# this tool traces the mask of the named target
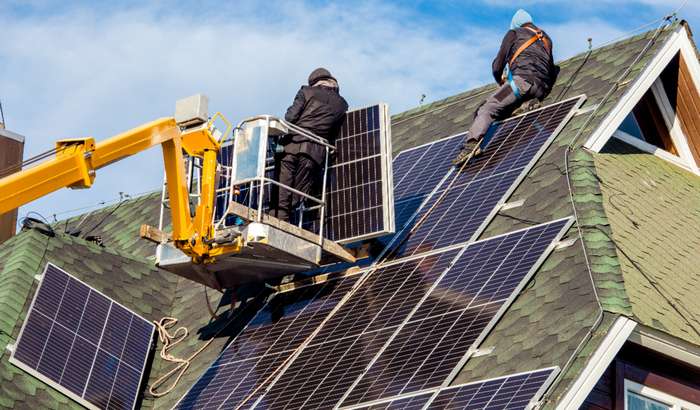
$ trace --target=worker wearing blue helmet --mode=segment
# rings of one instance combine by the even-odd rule
[[[459,155],[452,162],[459,167],[467,160],[474,149],[483,139],[493,122],[507,117],[525,102],[535,98],[542,100],[550,93],[556,79],[557,69],[553,61],[551,40],[547,34],[535,25],[531,16],[524,9],[519,9],[512,18],[510,29],[503,38],[499,51],[492,64],[492,73],[499,86],[478,110]]]

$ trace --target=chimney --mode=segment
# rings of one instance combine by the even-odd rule
[[[0,178],[18,171],[20,168],[23,157],[24,137],[20,135],[5,129],[4,123],[0,122]],[[0,244],[4,242],[16,234],[17,213],[17,209],[4,214],[0,214]]]

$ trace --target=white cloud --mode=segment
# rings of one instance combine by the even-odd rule
[[[214,7],[160,3],[110,9],[105,6],[71,6],[54,13],[56,3],[37,0],[28,14],[0,12],[2,35],[0,51],[0,93],[10,128],[29,137],[25,157],[49,149],[58,138],[92,135],[99,140],[152,119],[172,114],[175,100],[201,91],[210,96],[210,111],[221,111],[233,120],[260,113],[281,114],[313,67],[326,66],[335,74],[351,107],[379,101],[389,102],[393,113],[415,106],[423,92],[429,101],[445,97],[490,81],[490,63],[503,33],[489,24],[469,25],[448,35],[437,24],[462,25],[459,21],[420,20],[416,25],[416,13],[380,2],[320,4],[316,2],[267,2],[264,8],[252,0]],[[158,187],[162,180],[162,162],[158,148],[99,171],[94,187],[86,192],[63,190],[23,207],[21,214],[34,209],[45,215],[117,197],[119,191],[135,193]],[[545,26],[554,40],[558,59],[586,50],[585,38],[593,34],[595,44],[620,34],[620,30],[602,20],[590,18],[562,22]]]
[[[163,9],[153,6],[108,13],[77,8],[56,16],[0,17],[3,34],[0,58],[3,62],[0,81],[9,127],[28,136],[27,155],[51,148],[54,139],[90,135],[100,139],[158,117],[171,114],[176,99],[199,92],[209,94],[211,111],[221,110],[233,120],[259,113],[281,114],[310,71],[320,65],[330,68],[340,81],[342,91],[353,107],[377,101],[387,101],[395,112],[415,106],[423,92],[432,100],[486,81],[488,63],[500,34],[474,28],[462,38],[444,38],[427,28],[418,28],[402,24],[401,11],[392,7],[363,4],[348,8],[338,5],[320,6],[280,3],[268,5],[272,15],[241,4],[215,15],[163,13]],[[116,196],[117,191],[138,192],[159,186],[163,178],[159,149],[154,150],[99,171],[94,188],[84,192],[64,190],[30,204],[21,211],[38,210],[44,214]],[[466,36],[477,36],[486,40],[476,44],[466,40]]]

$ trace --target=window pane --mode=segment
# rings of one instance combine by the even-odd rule
[[[628,410],[664,410],[671,409],[671,407],[665,404],[651,399],[637,394],[630,391],[627,392],[628,398]]]
[[[645,140],[639,125],[634,117],[635,116],[630,112],[620,125],[619,129],[624,132],[632,136],[641,140]]]

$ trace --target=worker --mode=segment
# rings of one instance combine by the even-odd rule
[[[476,146],[480,145],[490,126],[493,122],[507,117],[526,101],[536,98],[542,101],[550,92],[555,82],[558,70],[553,61],[551,40],[547,34],[535,25],[531,16],[524,9],[519,9],[512,18],[510,29],[503,38],[499,51],[492,64],[492,73],[499,86],[478,110],[458,156],[453,160],[453,164],[460,166],[467,160]],[[479,153],[478,148],[475,153]]]
[[[333,143],[343,123],[348,106],[346,100],[340,95],[338,82],[326,68],[317,68],[308,76],[308,86],[302,86],[290,107],[286,111],[285,120],[309,131]],[[284,150],[277,158],[277,178],[280,183],[307,194],[316,194],[323,178],[323,170],[326,150],[324,146],[294,132],[290,133],[279,140]],[[289,222],[293,212],[299,205],[303,198],[280,186],[273,200],[273,216]]]

